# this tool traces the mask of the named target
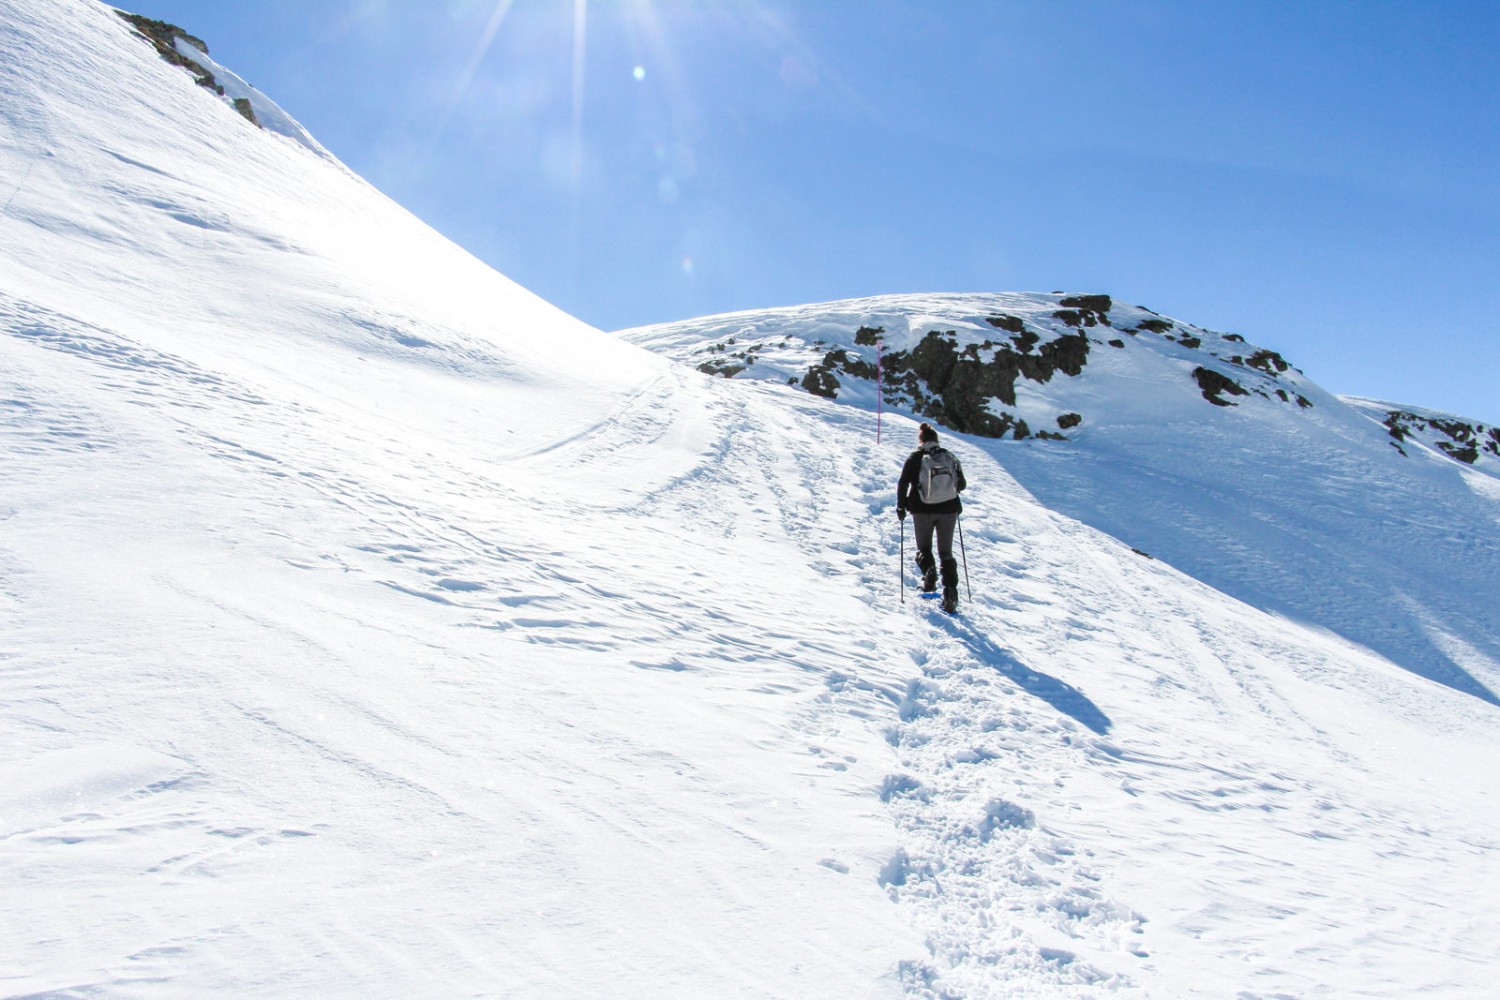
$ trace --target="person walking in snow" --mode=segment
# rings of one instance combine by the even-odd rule
[[[905,461],[897,487],[897,516],[904,523],[909,510],[913,517],[917,549],[915,561],[923,576],[922,591],[930,593],[936,591],[940,574],[943,587],[942,607],[948,613],[956,613],[958,601],[958,566],[953,554],[953,540],[962,505],[959,495],[967,486],[961,466],[955,455],[940,446],[937,433],[930,424],[923,422],[918,429],[918,447]],[[938,544],[937,560],[932,551],[934,533]]]

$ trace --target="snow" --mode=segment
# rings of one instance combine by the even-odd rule
[[[248,101],[253,111],[258,125],[271,132],[288,138],[317,154],[332,159],[331,155],[294,119],[269,98],[232,71],[211,58],[208,52],[185,39],[179,38],[175,40],[177,51],[210,72],[219,86],[223,88],[224,98],[232,104],[236,100]]]
[[[994,305],[937,296],[772,311],[786,355],[738,380],[713,379],[576,321],[453,247],[318,150],[250,125],[91,0],[0,0],[0,742],[0,992],[13,996],[408,995],[687,997],[1482,996],[1500,959],[1496,691],[1496,479],[1425,449],[1397,455],[1378,422],[1287,372],[1312,410],[1260,398],[1221,412],[1178,381],[1190,349],[1141,334],[1074,381],[1020,386],[1041,416],[1069,406],[1088,418],[1070,442],[994,442],[946,434],[969,478],[964,544],[973,597],[956,620],[900,589],[892,485],[915,432],[911,414],[886,413],[879,445],[871,392],[826,402],[786,385],[785,371],[872,315],[958,329]],[[683,350],[723,338],[730,319],[678,325]],[[1045,314],[1056,297],[1014,295],[1005,308]]]

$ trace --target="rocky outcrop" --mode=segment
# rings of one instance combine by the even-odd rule
[[[1242,335],[1220,333],[1165,317],[1145,307],[1116,302],[1110,295],[1054,292],[893,296],[711,317],[625,332],[716,377],[777,380],[815,395],[873,409],[880,405],[937,423],[956,432],[991,438],[1061,439],[1108,421],[1102,405],[1129,385],[1191,386],[1192,395],[1233,414],[1235,407],[1266,403],[1311,408],[1305,377],[1276,352],[1248,344]],[[1083,375],[1092,364],[1090,384],[1076,391],[1063,383]]]
[[[1407,411],[1390,410],[1384,422],[1398,450],[1407,455],[1407,451],[1401,445],[1411,439],[1421,441],[1456,460],[1471,465],[1476,464],[1483,454],[1500,459],[1500,428],[1486,426],[1457,419],[1421,415]]]
[[[959,347],[954,331],[930,330],[912,350],[883,352],[881,376],[885,403],[909,408],[956,431],[990,437],[1027,437],[1032,434],[1026,422],[1011,414],[992,412],[990,403],[997,399],[1006,406],[1015,406],[1017,379],[1046,382],[1059,373],[1075,377],[1083,371],[1090,346],[1084,335],[1066,335],[1042,344],[1041,337],[1021,324],[1007,343],[988,340]],[[828,351],[819,362],[809,367],[800,384],[811,393],[831,398],[836,397],[841,377],[875,380],[877,373],[873,364],[840,348]],[[862,327],[855,335],[855,344],[872,344],[883,330]],[[990,320],[999,329],[1014,330],[1013,317]]]
[[[1237,405],[1223,397],[1225,393],[1234,396],[1245,396],[1249,394],[1245,388],[1229,377],[1215,370],[1200,366],[1194,370],[1193,375],[1205,400],[1218,406],[1227,407]]]
[[[1260,370],[1268,374],[1275,375],[1288,371],[1290,366],[1279,353],[1262,348],[1243,360],[1238,355],[1231,359],[1233,363],[1240,364]]]
[[[224,98],[225,90],[210,71],[198,62],[180,51],[177,44],[179,40],[207,55],[209,51],[207,44],[173,24],[116,9],[115,13],[132,26],[137,34],[151,43],[162,59],[191,73],[199,85]],[[229,102],[245,119],[260,127],[249,99],[239,98]]]
[[[241,97],[234,99],[230,102],[234,109],[250,122],[258,127],[262,126],[254,111],[252,103],[248,98]]]

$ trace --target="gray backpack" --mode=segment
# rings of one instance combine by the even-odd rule
[[[919,498],[926,504],[939,504],[958,497],[958,460],[946,449],[938,448],[923,454],[917,485]]]

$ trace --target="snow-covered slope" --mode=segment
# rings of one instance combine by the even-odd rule
[[[1041,502],[1013,457],[1069,454],[1087,486],[1090,421],[1056,453],[956,437],[972,485],[965,549],[974,598],[954,620],[901,593],[890,491],[914,423],[846,407],[774,383],[709,378],[583,326],[486,268],[401,211],[292,131],[257,128],[94,0],[0,0],[0,886],[0,993],[23,996],[413,995],[678,997],[1476,995],[1499,959],[1500,918],[1480,902],[1496,894],[1496,707],[1373,644],[1192,578],[1181,560],[1136,555],[1133,537],[1092,528],[1086,489]],[[1225,576],[1272,590],[1271,572],[1231,550]],[[1485,525],[1467,525],[1476,562],[1493,550],[1493,491]],[[1326,503],[1372,504],[1367,485],[1312,492]],[[1240,469],[1260,470],[1247,439],[1221,425]],[[1198,519],[1218,510],[1180,485],[1169,496]],[[1463,635],[1481,684],[1489,633]],[[1424,609],[1458,596],[1449,586],[1410,594]],[[1371,562],[1372,588],[1404,582]]]
[[[1100,296],[1056,293],[884,297],[726,315],[626,331],[623,336],[714,374],[791,384],[868,410],[880,405],[964,430],[1041,501],[1260,609],[1328,629],[1426,677],[1494,703],[1500,688],[1500,625],[1486,596],[1500,592],[1500,431],[1462,418],[1330,395],[1273,350]]]

